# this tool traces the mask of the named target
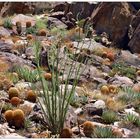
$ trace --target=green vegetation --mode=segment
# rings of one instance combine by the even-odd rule
[[[126,104],[137,104],[139,102],[140,98],[140,94],[136,93],[131,89],[133,88],[127,87],[123,88],[122,89],[122,93],[119,94],[117,98],[120,102],[121,101]]]
[[[26,34],[36,34],[37,32],[36,28],[34,27],[36,26],[31,26],[33,27],[26,28]]]
[[[12,23],[11,19],[10,18],[6,18],[4,21],[3,25],[5,28],[12,29],[13,24]]]
[[[60,61],[58,55],[59,57],[60,50],[59,45],[59,41],[53,44],[48,53],[50,55],[48,56],[49,62],[49,66],[51,70],[52,78],[51,82],[52,86],[50,90],[49,89],[49,81],[45,80],[44,76],[42,74],[41,68],[39,62],[40,57],[39,55],[41,50],[40,49],[40,42],[36,41],[35,50],[37,66],[37,70],[43,89],[43,104],[41,100],[39,100],[39,102],[43,112],[44,118],[48,124],[50,131],[51,129],[52,134],[60,134],[61,130],[63,129],[64,123],[68,109],[69,106],[71,102],[79,77],[80,68],[81,64],[79,62],[79,66],[75,67],[75,64],[73,60],[72,63],[71,62],[68,72],[68,76],[65,82],[64,92],[60,86],[61,84],[59,80],[58,81],[59,76],[63,74],[63,71],[61,74],[59,71],[59,66],[58,66]],[[72,73],[73,73],[73,72],[74,67],[76,71],[75,72],[77,77],[75,77],[75,79],[73,82],[72,88],[70,90],[66,89],[68,88],[68,81]],[[38,92],[41,94],[39,90]],[[67,61],[64,62],[67,63]]]
[[[100,36],[96,36],[95,38],[94,36],[94,39],[96,42],[100,42],[101,38]]]
[[[132,113],[128,113],[125,117],[125,120],[128,122],[135,123],[137,121],[137,117],[133,114]]]
[[[12,110],[13,108],[13,106],[9,103],[5,103],[7,104],[2,105],[4,104],[0,104],[0,109],[4,112],[7,110]]]
[[[94,129],[93,137],[96,138],[115,138],[116,137],[113,133],[111,128],[107,127],[99,127],[99,126]]]
[[[35,26],[37,30],[44,29],[46,29],[46,25],[43,20],[37,20]]]
[[[30,70],[29,68],[25,67],[16,67],[15,69],[18,74],[20,79],[23,79],[28,82],[36,82],[38,79],[38,73],[36,69],[34,70]]]
[[[110,124],[118,120],[118,117],[116,113],[112,111],[108,111],[110,110],[103,112],[102,117],[102,118],[104,121],[106,123]]]
[[[136,72],[136,68],[131,67],[127,65],[127,64],[123,62],[118,62],[120,63],[114,63],[112,66],[112,72],[109,74],[114,73],[115,74],[116,73],[121,75],[124,76],[128,77],[132,79],[135,79]]]

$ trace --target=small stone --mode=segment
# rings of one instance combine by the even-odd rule
[[[21,136],[16,133],[10,133],[12,134],[2,135],[1,134],[0,138],[13,139],[25,139],[25,137]]]
[[[93,107],[88,109],[88,114],[91,115],[96,115],[101,116],[103,112],[103,109],[101,108],[97,108]]]
[[[99,109],[100,108],[104,109],[106,106],[104,101],[103,100],[99,100],[97,101],[93,104],[93,108],[94,107]]]
[[[29,101],[24,101],[24,104],[22,104],[18,107],[22,110],[23,110],[26,116],[30,114],[31,112],[31,110],[32,112],[35,105],[35,103],[27,102]]]
[[[77,108],[74,112],[78,115],[82,113],[83,112],[82,108]]]
[[[128,113],[135,115],[137,117],[139,117],[139,113],[135,112],[135,109],[133,107],[129,109],[124,109],[125,112]]]

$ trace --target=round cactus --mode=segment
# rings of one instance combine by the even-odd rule
[[[106,87],[105,85],[100,88],[102,89],[100,89],[102,94],[108,94],[109,93],[109,89],[107,85]]]
[[[60,136],[60,138],[72,138],[72,134],[73,134],[71,129],[69,128],[64,128],[61,133]]]
[[[31,21],[27,21],[26,24],[26,28],[28,28],[32,26],[32,25]]]
[[[27,40],[32,40],[33,38],[34,37],[30,34],[27,35]]]
[[[21,22],[17,21],[16,24],[17,27],[21,27]]]
[[[94,126],[93,122],[87,121],[85,123],[84,121],[83,127],[83,131],[85,135],[85,136],[90,137],[91,137],[95,128],[95,124]]]
[[[15,109],[13,112],[13,123],[16,128],[20,128],[24,126],[25,116],[24,112],[20,109]]]
[[[10,87],[8,92],[9,94],[9,99],[11,99],[13,97],[18,97],[19,95],[19,90],[15,87]]]
[[[113,85],[109,85],[108,89],[109,87],[109,92],[115,94],[119,91],[118,90],[117,87]]]
[[[17,106],[21,103],[21,99],[17,97],[12,97],[10,101],[13,106]]]
[[[140,71],[139,69],[136,73],[137,76],[140,76]]]
[[[45,72],[44,77],[46,80],[51,80],[52,78],[52,74],[50,73],[46,73]]]
[[[27,97],[26,97],[28,101],[33,102],[33,103],[36,102],[37,97],[34,91],[33,90],[29,90],[28,92],[27,90]]]
[[[40,31],[39,29],[38,35],[41,36],[46,36],[47,32],[46,29],[41,29]]]
[[[107,58],[107,52],[104,51],[102,54],[103,59],[104,58]]]
[[[114,59],[114,54],[110,52],[110,53],[107,54],[107,58],[111,59],[110,60],[110,61],[114,61],[115,57]]]
[[[110,109],[114,107],[115,107],[115,100],[111,98],[107,98],[106,103],[107,107]]]
[[[6,120],[9,124],[12,124],[13,118],[13,111],[11,110],[7,110],[6,112],[5,110],[4,116]]]

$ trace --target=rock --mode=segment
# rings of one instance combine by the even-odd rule
[[[115,60],[115,64],[117,62],[122,62],[123,61],[128,64],[134,66],[138,68],[140,68],[140,59],[137,55],[133,54],[129,51],[123,50],[121,50],[119,57]]]
[[[129,138],[132,134],[133,136],[133,132],[130,130],[126,128],[122,128],[123,134],[124,132],[124,137]]]
[[[130,38],[130,40],[133,35],[135,30],[138,26],[140,22],[140,10],[135,14],[137,15],[134,15],[130,23],[129,32],[130,34],[131,32],[130,36],[131,34]]]
[[[26,55],[28,59],[33,58],[35,58],[35,53],[33,49],[33,47],[28,47],[27,49],[26,47],[25,54]]]
[[[114,122],[114,126],[116,127],[120,127],[119,126],[121,122]]]
[[[96,115],[101,116],[103,112],[103,108],[102,110],[101,105],[100,107],[97,105],[99,108],[93,106],[97,106],[95,104],[91,103],[90,104],[86,104],[84,108],[85,108],[85,112],[86,111],[88,115]]]
[[[97,4],[93,2],[94,3],[84,2],[71,2],[73,3],[68,3],[66,4],[65,13],[66,15],[68,12],[72,12],[74,18],[76,19],[78,14],[79,14],[78,19],[84,19],[91,16],[91,15],[93,11],[93,10]]]
[[[0,138],[9,139],[25,139],[27,137],[24,137],[20,135],[19,135],[16,133],[10,133],[12,134],[5,135],[1,135]]]
[[[18,66],[22,66],[26,65],[33,68],[34,67],[35,67],[32,63],[31,61],[22,59],[20,56],[17,56],[11,53],[5,52],[0,52],[0,58],[5,60],[6,62],[7,60],[7,64],[8,62],[10,69],[9,67],[10,70],[14,68],[12,67],[16,65]]]
[[[9,135],[10,133],[16,131],[13,129],[9,128],[8,123],[3,123],[5,124],[0,124],[0,133],[1,137],[2,135],[6,136],[4,135]]]
[[[64,12],[59,12],[61,11],[57,12],[52,12],[54,13],[50,14],[50,17],[56,18],[60,20],[61,20],[62,17],[64,17]]]
[[[23,110],[23,111],[27,117],[31,112],[32,112],[35,105],[35,103],[27,102],[29,101],[23,101],[25,102],[18,107],[22,110]]]
[[[67,85],[67,89],[66,90],[68,92],[68,96],[69,95],[72,89],[73,85]],[[66,87],[65,84],[61,85],[60,86],[60,91],[61,89],[64,95],[65,90],[65,87]],[[78,95],[76,91],[74,93],[74,98],[78,98]]]
[[[16,22],[21,22],[22,27],[26,27],[26,22],[28,21],[32,22],[31,23],[33,27],[35,25],[35,21],[36,21],[35,17],[28,16],[21,14],[19,14],[15,16],[12,18],[12,21],[13,25],[16,25]]]
[[[50,28],[51,26],[56,27],[62,29],[66,29],[67,27],[68,26],[59,20],[59,19],[51,17],[46,18],[48,19],[47,25],[48,24]]]
[[[122,138],[124,135],[122,129],[116,127],[112,127],[112,130],[113,134],[119,138]]]
[[[49,138],[50,136],[50,132],[48,131],[44,131],[40,133],[39,134],[35,133],[32,134],[32,138]]]
[[[59,2],[61,3],[57,2],[54,6],[53,8],[53,12],[64,11],[65,9],[66,3],[64,2]]]
[[[19,82],[15,84],[15,87],[18,88],[19,91],[22,92],[26,92],[24,91],[30,89],[31,85],[31,83],[27,82]]]
[[[82,113],[83,112],[82,108],[78,108],[73,112],[78,115]]]
[[[133,83],[131,79],[129,78],[128,77],[115,75],[113,78],[108,79],[108,83],[115,84],[113,85],[124,87],[130,86],[131,88],[133,85]]]
[[[98,6],[93,12],[91,17],[94,24],[94,28],[100,33],[105,32],[109,35],[110,39],[114,41],[116,43],[122,46],[126,43],[126,37],[128,28],[133,14],[135,10],[129,3],[125,2],[120,2],[114,3],[115,2],[106,3],[108,2],[103,2],[98,5]]]
[[[69,127],[70,128],[76,126],[77,122],[77,116],[75,112],[74,111],[73,107],[69,106],[68,111],[66,116],[66,120],[64,124],[64,127]]]
[[[140,46],[139,42],[140,38],[140,23],[134,32],[134,35],[133,35],[131,40],[130,40],[128,45],[130,49],[133,53],[140,53]]]
[[[21,14],[19,13],[26,14],[33,13],[34,11],[34,5],[30,2],[4,2],[4,3],[0,11],[0,16],[3,16],[12,15],[16,13],[17,14]]]
[[[103,100],[100,100],[96,101],[93,105],[93,107],[100,109],[105,109],[106,107],[105,102]]]
[[[0,40],[0,51],[5,52],[11,52],[13,46],[10,44]]]
[[[137,117],[139,117],[140,116],[139,113],[135,112],[135,109],[133,107],[129,109],[124,109],[124,111],[128,114],[132,114],[136,116]]]
[[[136,85],[135,83],[132,89],[133,90],[138,93],[140,93],[140,83],[136,83]]]
[[[98,43],[94,40],[84,40],[84,43],[83,41],[79,42],[74,41],[73,44],[74,47],[80,49],[87,49],[91,51],[98,49],[101,49],[102,47],[102,49],[106,47],[104,46],[99,43]]]
[[[4,27],[0,27],[0,36],[9,37],[10,36],[10,32],[6,29]]]

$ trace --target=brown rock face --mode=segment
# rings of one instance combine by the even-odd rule
[[[81,19],[85,18],[90,17],[92,13],[94,8],[95,8],[97,4],[93,3],[85,2],[71,2],[73,3],[69,3],[65,4],[65,14],[69,13],[67,12],[72,12],[74,18],[76,19],[77,17],[78,14],[78,18]]]
[[[140,53],[140,24],[139,24],[135,31],[134,32],[134,33],[131,40],[130,41],[128,45],[129,46],[131,51],[134,53]]]
[[[131,28],[129,30],[129,36],[130,40],[128,45],[130,49],[133,53],[140,53],[140,42],[139,44],[140,36],[140,9],[134,17],[133,15],[133,18],[130,24],[131,26]]]
[[[124,2],[119,2],[115,3],[113,2],[109,3],[105,2],[104,3],[100,3],[98,7],[93,11],[92,15],[92,19],[94,24],[94,27],[97,31],[101,32],[105,32],[109,34],[111,40],[118,44],[120,44],[125,41],[125,37],[127,33],[128,29],[133,13],[135,13],[135,9],[128,3]]]
[[[5,2],[2,4],[0,4],[0,8],[1,8],[0,12],[0,16],[14,15],[12,14],[16,13],[18,14],[23,13],[21,14],[33,13],[34,11],[34,7],[32,3],[30,2]]]

